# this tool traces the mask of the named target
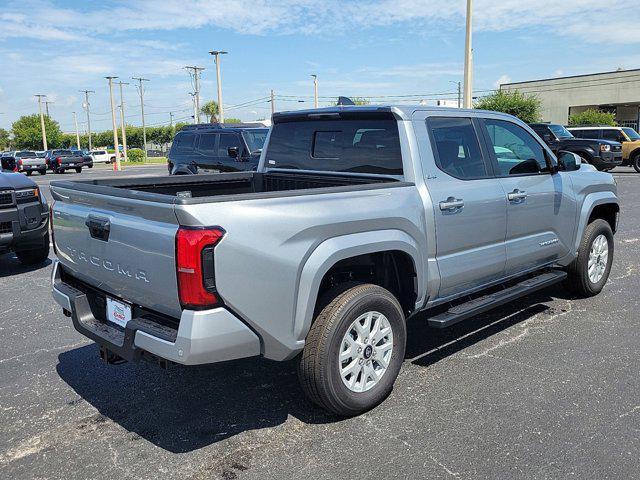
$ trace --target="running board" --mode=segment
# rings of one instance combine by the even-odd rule
[[[524,280],[518,283],[512,285],[498,292],[475,298],[464,303],[459,304],[451,308],[428,319],[428,324],[433,327],[442,329],[475,316],[529,294],[557,283],[565,279],[567,275],[566,272],[558,270],[552,270]]]

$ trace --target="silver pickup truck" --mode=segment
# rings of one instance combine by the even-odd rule
[[[511,116],[488,111],[417,107],[336,107],[276,114],[257,172],[189,176],[54,182],[52,215],[54,243],[58,258],[53,268],[53,295],[77,330],[99,344],[102,357],[110,363],[146,359],[167,363],[203,364],[259,355],[274,360],[298,359],[301,384],[308,397],[326,410],[342,415],[355,415],[380,403],[390,392],[404,359],[407,318],[420,313],[433,328],[444,328],[539,289],[562,282],[578,296],[596,295],[604,287],[611,267],[619,206],[613,177],[579,161],[575,154],[560,151],[558,158],[528,126]]]

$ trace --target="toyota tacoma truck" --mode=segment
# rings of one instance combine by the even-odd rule
[[[590,164],[602,171],[608,171],[623,163],[623,151],[621,142],[604,139],[577,138],[568,130],[563,126],[558,124],[542,123],[529,124],[533,130],[547,143],[554,153],[561,151],[569,151],[578,154],[585,162]]]
[[[40,194],[38,187],[33,181],[18,173],[0,172],[0,255],[14,252],[21,263],[25,265],[33,265],[45,262],[48,258],[50,245],[49,241],[48,226],[49,208],[44,196]]]
[[[526,124],[508,115],[487,111],[402,106],[326,108],[276,114],[256,172],[52,182],[53,241],[58,257],[53,269],[53,297],[78,331],[99,344],[101,357],[110,363],[146,359],[164,364],[204,364],[254,356],[280,361],[296,358],[302,389],[311,400],[336,415],[356,415],[379,404],[390,392],[404,360],[407,318],[418,315],[433,328],[445,328],[544,287],[562,282],[578,296],[593,296],[603,289],[611,268],[619,207],[613,176],[581,163],[575,154],[561,151],[557,157]]]

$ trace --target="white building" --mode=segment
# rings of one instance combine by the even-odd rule
[[[502,84],[499,89],[506,90],[517,90],[523,93],[536,95],[541,100],[541,110],[543,121],[563,124],[567,124],[569,115],[581,112],[590,108],[595,108],[615,114],[617,123],[622,126],[629,126],[637,130],[640,119],[640,69],[628,70],[535,80]]]

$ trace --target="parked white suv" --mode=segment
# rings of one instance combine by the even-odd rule
[[[94,150],[89,153],[93,158],[94,163],[110,163],[115,160],[115,154],[108,153],[106,150]]]

